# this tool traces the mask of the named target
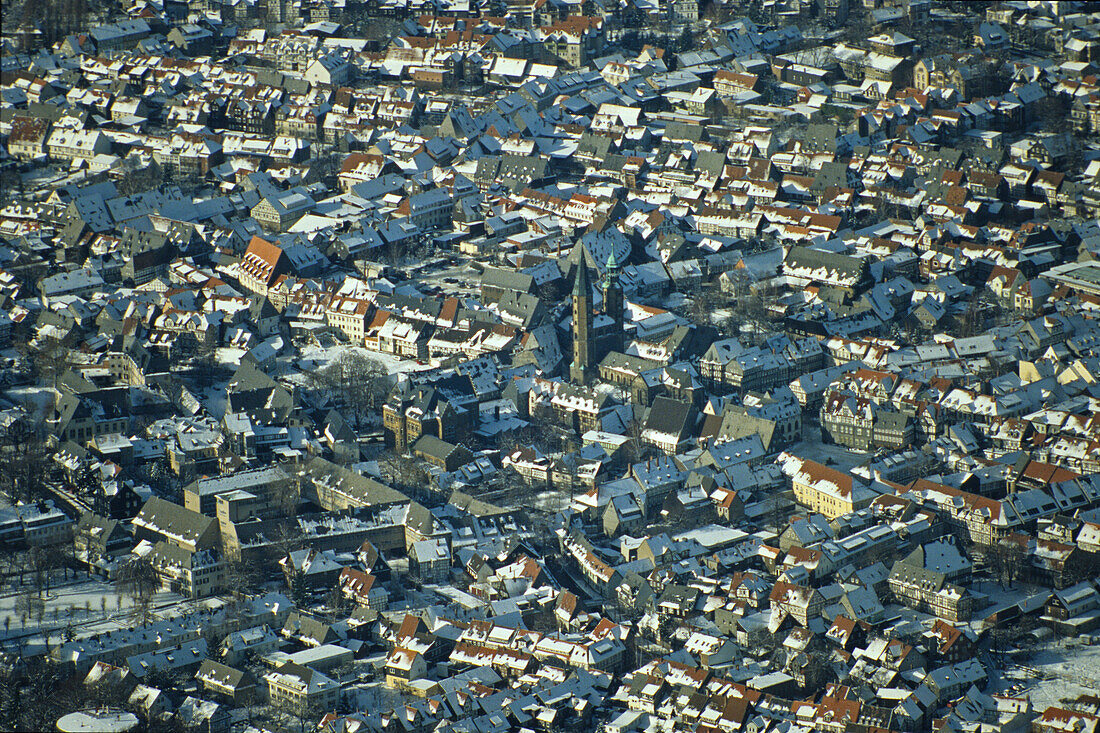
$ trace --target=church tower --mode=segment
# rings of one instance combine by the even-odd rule
[[[573,357],[569,376],[574,383],[583,384],[590,373],[592,365],[594,340],[592,302],[592,293],[586,258],[582,256],[577,268],[572,295]]]
[[[608,336],[607,351],[622,351],[625,342],[624,335],[623,294],[620,282],[620,268],[613,250],[606,263],[606,274],[602,284],[604,313],[613,320],[612,330]]]

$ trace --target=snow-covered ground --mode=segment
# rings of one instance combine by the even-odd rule
[[[18,586],[18,579],[4,585],[0,593],[0,644],[23,636],[31,645],[44,641],[44,633],[49,633],[55,643],[65,628],[71,626],[77,638],[133,625],[131,614],[132,604],[129,597],[119,594],[111,584],[97,578],[81,577],[77,580],[64,581],[51,584],[50,593],[43,593],[44,606],[41,625],[36,617],[27,619],[24,627],[16,607],[19,598],[33,588],[29,573],[23,586]],[[165,613],[186,600],[177,594],[162,590],[153,598],[153,614]],[[174,610],[166,615],[177,615]]]
[[[326,348],[315,346],[307,346],[301,349],[301,353],[298,359],[298,369],[302,372],[310,372],[320,370],[337,359],[343,352],[353,352],[379,363],[384,366],[388,374],[392,375],[406,372],[419,371],[432,368],[428,363],[421,364],[414,360],[405,359],[392,355],[367,350],[361,347],[341,344],[330,348]]]
[[[786,449],[788,453],[827,465],[841,471],[846,471],[869,460],[872,454],[866,452],[850,450],[842,446],[817,442],[812,440],[799,442]]]
[[[217,420],[221,420],[224,416],[227,403],[227,391],[228,382],[219,382],[208,388],[196,391],[195,396],[201,403],[203,407],[210,416]]]
[[[1039,712],[1050,706],[1062,706],[1082,695],[1100,696],[1100,646],[1087,646],[1077,639],[1060,639],[1037,645],[1030,658],[1003,670],[1003,681],[996,685],[1003,688],[1022,683],[1024,689],[1017,694],[1030,695],[1033,706]]]
[[[22,406],[36,414],[43,415],[50,409],[56,400],[57,394],[52,388],[45,388],[35,385],[26,385],[11,388],[4,392],[4,397],[13,404]]]
[[[561,511],[569,506],[570,500],[567,492],[560,490],[546,490],[538,493],[533,503],[534,507],[543,512],[552,513]]]
[[[217,362],[221,365],[235,371],[240,365],[241,360],[245,353],[247,353],[244,349],[229,347],[218,347],[215,351]]]

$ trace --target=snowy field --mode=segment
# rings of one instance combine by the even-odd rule
[[[1050,706],[1062,706],[1082,695],[1100,696],[1100,645],[1092,646],[1085,645],[1078,639],[1062,639],[1037,645],[1030,659],[1003,670],[1003,679],[994,683],[992,691],[1001,691],[1013,685],[1023,685],[1022,689],[1017,695],[1030,695],[1034,709],[1041,711]]]
[[[432,368],[430,364],[402,358],[393,355],[370,351],[358,346],[340,344],[329,348],[314,346],[303,347],[298,362],[298,369],[302,372],[312,372],[323,368],[337,359],[343,352],[354,352],[362,356],[382,364],[388,374],[392,375],[406,372],[419,371]]]
[[[398,374],[431,369],[433,365],[368,350],[352,345],[338,344],[331,347],[309,346],[303,347],[299,357],[293,359],[286,356],[277,358],[278,367],[271,373],[277,378],[284,377],[291,383],[307,388],[311,386],[307,375],[319,371],[335,361],[345,352],[353,352],[381,364],[392,379]],[[220,420],[225,414],[227,380],[220,380],[208,387],[196,390],[195,394],[209,415]],[[245,351],[239,349],[222,347],[217,350],[217,360],[223,367],[235,371]]]
[[[814,440],[804,440],[793,445],[786,449],[790,454],[813,460],[841,471],[849,471],[854,467],[866,462],[871,458],[872,454],[865,452],[851,450],[839,445],[821,443]]]
[[[45,416],[55,402],[57,394],[53,389],[30,385],[25,385],[7,389],[4,393],[4,397],[13,404],[22,406],[34,415]]]
[[[41,625],[37,617],[27,618],[24,625],[21,612],[17,608],[18,599],[32,589],[29,573],[25,584],[20,588],[18,580],[4,585],[0,594],[0,645],[7,646],[21,641],[31,646],[44,643],[47,632],[55,645],[67,628],[71,628],[75,637],[79,638],[134,625],[130,599],[118,593],[110,583],[99,579],[86,577],[52,584],[49,593],[43,593],[43,611]],[[162,590],[153,599],[153,615],[175,607],[186,600],[177,594]]]

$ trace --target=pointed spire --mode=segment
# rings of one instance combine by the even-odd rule
[[[586,257],[581,256],[581,260],[577,265],[577,273],[574,281],[573,296],[583,296],[587,297],[591,295],[591,288]]]

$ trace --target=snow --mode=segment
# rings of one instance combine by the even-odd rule
[[[1009,663],[1002,673],[1003,679],[998,686],[1003,689],[1014,684],[1021,684],[1025,687],[1018,695],[1030,695],[1034,709],[1039,713],[1050,706],[1062,706],[1082,695],[1100,696],[1100,645],[1085,645],[1075,638],[1050,641],[1035,646],[1035,653],[1024,661]]]
[[[247,353],[245,349],[226,347],[218,347],[215,353],[217,361],[220,365],[231,369],[235,371],[240,365],[241,360],[245,353]]]
[[[867,461],[872,454],[865,452],[851,450],[839,445],[822,443],[812,440],[799,442],[786,449],[788,453],[803,458],[807,458],[821,464],[829,466],[839,471],[848,472],[854,467]]]
[[[357,346],[340,344],[332,347],[306,346],[301,349],[298,361],[299,369],[303,372],[312,372],[323,368],[333,362],[345,352],[352,352],[377,362],[384,366],[388,374],[392,375],[406,372],[419,371],[432,368],[430,364],[421,364],[416,361],[402,358],[394,355],[373,351]]]
[[[4,394],[5,398],[15,405],[23,406],[34,414],[43,414],[52,408],[58,396],[57,392],[51,388],[45,388],[34,385],[16,387],[6,390]]]
[[[195,394],[208,414],[217,420],[221,420],[224,416],[228,400],[227,395],[228,381],[223,381],[214,384],[211,388],[196,391]]]
[[[85,731],[99,733],[119,733],[137,728],[139,721],[135,714],[124,711],[104,711],[102,712],[76,712],[67,714],[57,721],[58,730],[70,733],[81,733]]]
[[[24,629],[20,622],[20,613],[15,610],[17,599],[28,591],[34,592],[30,572],[21,588],[16,577],[0,589],[0,623],[10,618],[8,630],[0,629],[0,639],[21,639],[31,647],[45,642],[45,634],[50,634],[54,643],[70,624],[77,639],[96,634],[134,626],[130,613],[132,605],[129,597],[119,594],[109,582],[83,575],[80,579],[51,584],[49,593],[43,593],[44,611],[40,625],[35,618],[28,618]],[[179,611],[174,608],[184,601],[180,595],[167,591],[160,591],[153,597],[153,615],[175,616]],[[106,608],[102,604],[102,598],[106,598]]]

